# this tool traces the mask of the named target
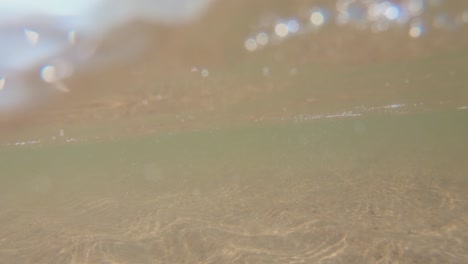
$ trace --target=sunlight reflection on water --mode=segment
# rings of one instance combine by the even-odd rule
[[[254,32],[251,33],[244,42],[245,49],[252,52],[264,48],[266,45],[264,41],[254,38],[260,34],[264,34],[263,39],[274,40],[269,43],[277,43],[294,36],[317,32],[317,30],[325,26],[334,24],[334,25],[362,31],[367,30],[373,33],[379,33],[391,30],[398,30],[412,38],[416,39],[425,35],[430,30],[439,30],[452,31],[460,28],[466,26],[468,19],[468,11],[461,10],[456,14],[449,14],[444,8],[444,0],[434,0],[430,1],[416,0],[388,1],[390,0],[339,0],[323,5],[311,4],[309,13],[302,10],[295,18],[290,18],[286,19],[279,16],[268,22],[262,21]]]
[[[0,71],[0,90],[3,94],[0,98],[0,113],[14,111],[37,99],[31,97],[31,87],[36,86],[38,82],[54,82],[71,76],[74,71],[78,71],[88,67],[94,56],[97,48],[105,38],[119,28],[133,22],[168,24],[186,23],[200,16],[212,0],[187,0],[167,1],[159,0],[153,1],[145,0],[135,4],[131,1],[87,0],[75,1],[46,0],[42,1],[22,0],[14,1],[0,0]],[[60,91],[64,91],[63,85],[58,87]],[[125,46],[121,42],[114,45]]]

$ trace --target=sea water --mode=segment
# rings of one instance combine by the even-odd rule
[[[78,71],[61,80],[70,91],[55,101],[45,97],[30,97],[45,102],[25,119],[10,114],[1,121],[0,160],[0,262],[11,263],[410,263],[465,263],[468,258],[466,247],[467,235],[468,112],[467,7],[457,2],[408,0],[404,1],[305,1],[294,3],[213,2],[200,17],[185,25],[144,27],[142,31],[152,42],[134,62],[103,64],[88,73]],[[32,82],[17,75],[32,89],[51,85],[42,79]],[[92,67],[95,60],[82,60],[73,67]],[[72,49],[63,54],[81,54]],[[21,105],[4,99],[16,108]]]

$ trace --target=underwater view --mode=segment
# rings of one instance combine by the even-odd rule
[[[220,0],[64,1],[0,1],[0,263],[105,263],[425,263],[468,263],[468,2],[443,0],[282,0],[234,1]]]

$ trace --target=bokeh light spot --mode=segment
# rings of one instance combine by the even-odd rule
[[[413,16],[413,17],[421,15],[425,9],[425,4],[424,0],[408,0],[403,3],[406,9],[407,9],[411,16]]]
[[[269,40],[269,38],[267,34],[263,32],[262,32],[258,34],[257,33],[256,40],[256,41],[259,45],[264,46],[268,44]]]
[[[286,24],[282,23],[278,23],[277,25],[276,23],[275,30],[275,34],[280,37],[286,37],[288,34],[288,28]]]
[[[297,33],[299,30],[300,26],[299,22],[295,19],[290,19],[289,21],[288,19],[287,26],[288,32],[295,33]]]
[[[55,66],[51,65],[46,65],[41,69],[41,73],[40,74],[42,79],[46,82],[51,83],[56,81],[60,78],[57,77],[56,68]]]
[[[248,38],[245,42],[244,44],[245,48],[249,51],[255,51],[257,48],[257,41],[253,38]]]
[[[321,10],[317,10],[313,12],[312,13],[310,17],[310,22],[315,26],[319,26],[323,25],[325,21],[325,17],[322,11]]]
[[[410,37],[414,38],[418,38],[418,37],[422,36],[423,32],[423,29],[421,25],[414,25],[410,27],[409,33]]]
[[[395,20],[399,17],[400,11],[398,7],[394,6],[389,6],[385,11],[385,17],[390,20]]]

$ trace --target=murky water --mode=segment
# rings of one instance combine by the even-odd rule
[[[468,5],[455,1],[350,1],[325,1],[213,1],[201,18],[173,26],[183,13],[175,12],[172,20],[158,13],[150,22],[170,21],[169,25],[131,25],[104,39],[93,60],[66,60],[74,69],[73,75],[45,77],[52,66],[60,74],[60,63],[52,64],[41,56],[40,63],[14,72],[5,59],[0,69],[6,77],[0,78],[0,110],[8,108],[0,117],[0,263],[466,263],[468,259],[468,177]],[[113,42],[144,35],[146,49],[134,53],[122,48],[126,42]],[[60,59],[74,58],[83,50],[68,47]],[[20,87],[20,94],[28,94],[27,101],[15,101],[11,87]],[[38,29],[28,29],[27,40],[41,33]],[[106,45],[118,48],[106,54]],[[109,59],[120,49],[123,56]],[[95,41],[96,34],[82,36]],[[211,1],[199,1],[200,5],[208,5]],[[135,16],[144,16],[135,8]],[[104,29],[115,25],[109,22]]]

